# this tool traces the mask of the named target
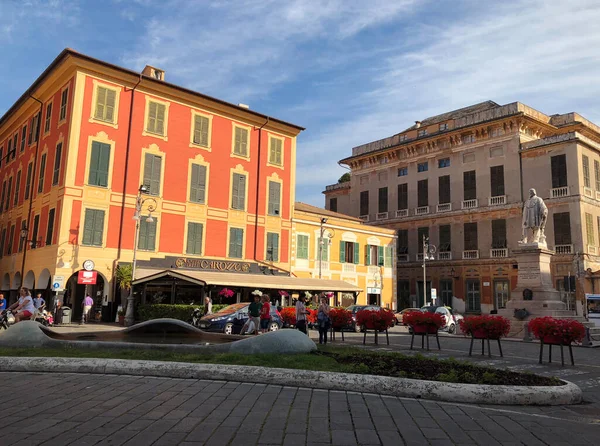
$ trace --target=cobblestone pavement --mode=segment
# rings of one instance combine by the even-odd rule
[[[484,408],[460,404],[440,403],[351,392],[325,391],[300,388],[201,380],[56,373],[37,374],[23,373],[0,373],[0,379],[11,387],[11,392],[3,394],[3,426],[0,430],[0,445],[124,445],[131,446],[160,445],[326,445],[486,445],[577,445],[598,444],[600,425],[559,419],[541,414],[532,415],[499,408]]]

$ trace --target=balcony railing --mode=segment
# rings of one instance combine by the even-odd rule
[[[446,251],[442,252],[439,252],[438,255],[438,259],[441,260],[452,260],[452,252],[450,251]]]
[[[567,186],[563,186],[565,187],[552,188],[550,192],[551,198],[558,198],[565,197],[569,195],[569,187]]]
[[[463,259],[478,259],[479,257],[479,251],[477,250],[465,250],[467,251],[463,251],[462,256]]]
[[[489,197],[489,205],[492,206],[505,205],[507,200],[506,195],[503,195],[499,196]]]
[[[439,213],[444,212],[448,212],[452,210],[452,204],[450,203],[445,203],[443,204],[438,204],[436,210]]]
[[[503,258],[508,257],[508,249],[506,248],[494,248],[490,250],[490,257],[493,258]]]
[[[398,254],[397,257],[397,261],[400,262],[408,262],[409,260],[409,255],[407,254]]]
[[[591,188],[585,187],[584,188],[584,195],[590,198],[594,198],[594,194]]]
[[[381,212],[376,214],[376,220],[383,220],[388,219],[388,212]]]
[[[595,255],[597,254],[597,248],[596,246],[588,245],[588,254]]]
[[[319,269],[319,264],[321,267],[321,271],[328,271],[329,269],[329,261],[317,261],[319,260],[315,261],[315,267],[318,271]]]
[[[344,262],[342,271],[345,273],[356,273],[356,265],[351,263],[345,263]]]
[[[368,273],[370,277],[379,272],[380,271],[380,267],[376,265],[372,265],[368,267]]]
[[[429,214],[429,206],[424,206],[416,208],[415,213],[415,215],[424,215]]]
[[[417,253],[416,257],[416,261],[421,262],[423,261],[423,253]]]
[[[555,250],[556,254],[572,254],[573,252],[573,245],[571,244],[567,244],[569,245],[557,245],[555,246]]]
[[[595,196],[596,200],[600,201],[600,191],[596,191],[595,194]]]
[[[399,209],[401,210],[396,210],[396,217],[399,218],[404,217],[408,217],[409,213],[409,210],[407,209]]]
[[[463,200],[462,203],[461,208],[464,209],[468,209],[477,208],[478,206],[478,199],[472,199],[470,200]]]
[[[363,215],[358,217],[360,218],[358,219],[364,220],[362,221],[368,222],[369,220],[369,215]]]

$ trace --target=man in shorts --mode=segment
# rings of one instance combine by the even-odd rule
[[[35,311],[35,308],[32,297],[26,287],[21,287],[20,292],[19,290],[20,295],[18,301],[9,308],[15,315],[15,324],[23,320],[29,320],[32,316]]]
[[[94,302],[90,295],[88,293],[84,299],[82,303],[83,309],[82,319],[82,323],[86,323],[89,321],[89,317],[91,309],[94,304]]]

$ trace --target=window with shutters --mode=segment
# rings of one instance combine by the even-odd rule
[[[47,228],[45,245],[48,246],[48,245],[52,245],[53,241],[53,234],[55,222],[55,209],[50,209],[48,216],[48,224]]]
[[[12,187],[13,179],[11,176],[8,181],[8,185],[7,190],[5,204],[4,210],[8,210],[9,209],[12,197]]]
[[[595,187],[596,191],[600,191],[600,163],[598,160],[594,160],[595,181]]]
[[[274,181],[269,181],[268,194],[268,215],[275,216],[280,216],[281,212],[281,183]]]
[[[340,263],[348,263],[359,264],[359,243],[354,242],[350,241],[340,241],[340,260],[339,258]]]
[[[0,213],[3,211],[5,203],[6,195],[6,182],[5,180],[2,184],[2,190],[0,198]]]
[[[419,248],[418,252],[421,253],[423,252],[423,243],[424,237],[429,240],[429,227],[419,227],[417,230],[417,245]]]
[[[29,144],[30,145],[36,142],[37,142],[39,126],[40,126],[40,113],[39,113],[34,116],[33,116],[30,127],[29,132],[29,136],[28,140]]]
[[[147,106],[146,131],[151,134],[162,136],[166,136],[167,114],[167,108],[165,104],[149,100],[148,99]]]
[[[368,266],[384,266],[384,247],[382,246],[370,245],[366,245],[365,250],[365,264]]]
[[[492,198],[493,197],[501,196],[505,195],[504,176],[504,165],[494,166],[490,168],[491,193]]]
[[[476,171],[467,171],[463,173],[464,200],[472,200],[477,198],[476,179]]]
[[[584,181],[584,187],[590,188],[591,186],[590,176],[589,163],[589,159],[586,155],[582,155],[582,165]]]
[[[118,90],[105,86],[97,85],[95,91],[95,96],[94,119],[100,121],[112,124],[117,123],[118,101]]]
[[[10,228],[7,250],[7,254],[10,255],[12,254],[13,247],[15,234],[15,225],[12,225]]]
[[[250,129],[236,126],[233,126],[233,154],[241,157],[248,158],[249,156],[249,130]]]
[[[450,175],[445,175],[438,178],[439,201],[439,204],[446,204],[451,202],[450,181]]]
[[[26,177],[25,192],[24,197],[25,200],[29,199],[31,190],[31,186],[33,173],[33,164],[32,162],[28,164],[28,165]]]
[[[13,159],[12,156],[13,151],[12,144],[12,139],[9,138],[8,141],[6,157],[6,160],[7,164]]]
[[[210,148],[211,138],[211,127],[212,119],[207,116],[201,115],[196,113],[192,113],[192,144],[206,148]]]
[[[308,260],[309,256],[309,236],[300,234],[297,236],[297,240],[296,255],[297,259]]]
[[[242,210],[242,211],[246,209],[246,198],[247,176],[244,174],[237,173],[233,173],[232,177],[231,204],[231,209]]]
[[[555,245],[570,245],[572,242],[571,235],[570,220],[570,216],[569,212],[564,212],[562,213],[557,213],[553,214],[554,232]]]
[[[478,250],[478,233],[477,222],[471,223],[464,223],[464,251]]]
[[[418,207],[422,207],[427,206],[429,205],[428,200],[428,180],[427,179],[418,181],[417,187],[418,197]]]
[[[61,99],[59,115],[59,123],[65,120],[66,120],[66,116],[68,103],[68,96],[69,90],[70,89],[66,88],[62,91],[61,95]]]
[[[385,246],[384,249],[385,255],[384,262],[384,266],[387,268],[391,268],[393,265],[393,247],[391,246]]]
[[[360,194],[360,216],[365,216],[369,215],[369,192],[367,191],[362,191]]]
[[[108,187],[109,165],[110,165],[111,147],[109,144],[93,141],[91,147],[91,151],[89,163],[89,168],[88,185],[103,187]],[[60,172],[60,163],[57,168]],[[55,171],[57,166],[55,162]]]
[[[186,253],[189,254],[198,255],[202,255],[203,231],[203,223],[189,222],[188,221],[187,240]]]
[[[46,166],[47,155],[45,152],[41,157],[39,172],[37,193],[40,194],[43,192],[45,174]]]
[[[2,231],[0,239],[0,258],[4,256],[5,251],[6,233],[6,228],[3,228]]]
[[[566,154],[551,156],[551,168],[552,184],[552,188],[557,188],[564,187],[568,185],[567,180],[567,175]]]
[[[19,237],[18,251],[19,253],[23,251],[24,246],[26,239],[26,237]],[[27,221],[23,220],[21,222],[20,232],[26,229],[26,222]]]
[[[21,137],[20,152],[24,152],[26,146],[27,134],[27,125],[24,125],[21,132]]]
[[[1,167],[4,160],[3,151],[4,149],[2,144],[0,144],[0,167]]]
[[[147,221],[147,219],[143,218],[139,220],[139,230],[138,249],[142,250],[151,251],[156,251],[156,240],[158,219],[156,217],[152,217],[152,221]]]
[[[268,232],[267,235],[266,258],[267,261],[275,262],[279,261],[279,233],[272,233]]]
[[[408,209],[408,185],[409,184],[406,183],[402,184],[398,184],[397,188],[398,192],[398,210],[401,210]]]
[[[451,225],[440,225],[439,228],[439,252],[447,252],[451,251]]]
[[[498,219],[496,220],[492,220],[492,249],[502,249],[507,247],[506,230],[506,219]]]
[[[10,158],[14,160],[16,157],[16,153],[18,145],[18,132],[14,135],[13,142],[12,157]]]
[[[378,211],[379,213],[383,213],[388,212],[388,188],[386,187],[382,187],[384,188],[379,188],[378,195]]]
[[[587,242],[588,246],[595,246],[595,238],[594,231],[593,218],[592,214],[586,213],[585,214]]]
[[[335,197],[329,199],[329,210],[333,212],[337,212],[337,197]]]
[[[329,261],[329,257],[330,237],[325,236],[321,238],[318,237],[316,241],[317,243],[316,250],[317,256],[317,260],[321,259],[321,260],[325,262]]]
[[[62,143],[58,143],[56,147],[53,174],[52,185],[58,185],[60,177],[60,171],[62,152]]]
[[[50,102],[46,105],[46,110],[44,128],[44,134],[46,134],[50,132],[52,113],[52,108],[53,104],[54,103]]]
[[[408,230],[404,229],[402,230],[398,230],[397,233],[397,252],[399,255],[402,254],[407,254],[408,252]]]
[[[284,143],[283,139],[270,136],[269,141],[269,164],[277,166],[283,166],[283,149]]]
[[[161,195],[161,185],[162,163],[162,157],[151,153],[145,153],[144,164],[143,184],[147,190],[147,194],[157,196]]]
[[[22,172],[19,170],[17,173],[16,178],[15,185],[13,202],[13,206],[17,206],[19,201],[20,190],[21,184],[21,178]]]
[[[96,246],[100,247],[103,246],[103,237],[105,214],[104,210],[91,209],[87,208],[85,212],[83,230],[82,245],[91,246]],[[145,218],[140,221],[145,221]],[[140,227],[141,229],[141,222]]]
[[[206,194],[207,172],[208,170],[206,165],[193,163],[191,167],[191,173],[190,190],[189,201],[192,202],[202,204],[206,204]]]
[[[33,228],[33,230],[31,236],[31,247],[32,249],[37,248],[40,241],[38,239],[40,217],[40,216],[39,214],[34,217]]]
[[[244,231],[240,228],[230,228],[229,233],[229,246],[228,257],[233,258],[243,258],[243,237]]]

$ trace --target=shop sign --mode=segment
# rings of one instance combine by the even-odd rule
[[[90,285],[95,285],[97,281],[97,272],[95,271],[82,271],[84,270],[80,271],[79,270],[77,283],[79,284]]]
[[[381,294],[381,288],[367,288],[367,294]]]
[[[245,273],[250,272],[250,263],[230,261],[211,260],[188,258],[178,258],[175,264],[177,268],[183,268],[198,269],[231,272],[243,272]]]
[[[57,291],[55,292],[62,291],[64,288],[64,276],[54,276],[52,283],[52,287],[53,291]]]

